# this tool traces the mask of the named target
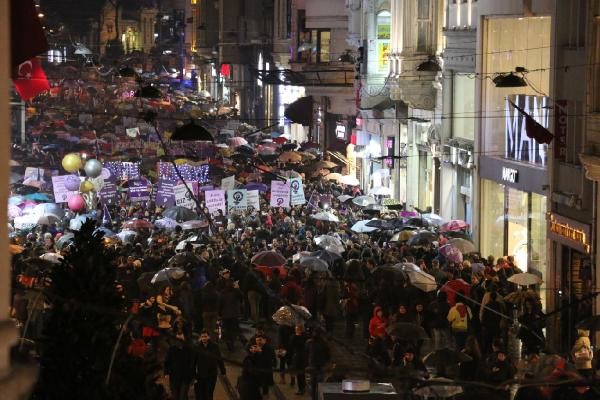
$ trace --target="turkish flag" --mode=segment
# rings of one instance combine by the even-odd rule
[[[22,99],[26,101],[36,96],[45,91],[50,90],[50,87],[46,76],[37,58],[34,57],[18,65],[17,70],[17,76],[13,81],[17,92]]]
[[[10,5],[11,17],[10,21],[11,25],[11,63],[13,71],[13,77],[17,76],[19,66],[36,56],[47,51],[49,47],[33,0],[11,0]]]
[[[548,144],[554,139],[554,135],[539,123],[522,109],[513,102],[509,100],[510,104],[524,116],[525,120],[525,124],[526,132],[527,136],[535,140],[540,143],[544,143]]]

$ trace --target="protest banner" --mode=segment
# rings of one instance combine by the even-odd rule
[[[218,210],[221,210],[225,215],[226,211],[225,192],[222,190],[210,190],[205,192],[205,204],[211,214],[212,214]]]
[[[293,178],[288,180],[291,191],[291,197],[290,204],[293,206],[298,205],[302,205],[306,203],[306,200],[302,180],[301,178]]]
[[[279,207],[290,208],[290,186],[287,182],[277,181],[271,181],[271,199],[270,203],[271,207]]]

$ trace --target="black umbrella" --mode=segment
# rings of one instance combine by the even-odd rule
[[[438,241],[438,237],[435,233],[428,231],[421,231],[416,234],[407,240],[407,244],[410,246],[424,246],[430,244],[434,241]]]
[[[295,123],[300,124],[304,126],[312,126],[314,110],[313,111],[314,100],[312,96],[308,96],[306,97],[302,97],[290,104],[285,110],[284,114],[286,118]]]
[[[426,355],[423,360],[427,365],[435,366],[439,365],[450,364],[457,364],[461,362],[468,362],[472,360],[472,357],[462,352],[447,348],[442,348],[444,349],[437,350]]]
[[[429,227],[429,223],[426,219],[415,217],[408,219],[406,222],[407,225],[411,225],[421,227],[425,227],[425,228]]]
[[[169,267],[173,267],[177,266],[185,268],[189,266],[193,267],[194,266],[201,263],[200,258],[193,253],[188,251],[183,252],[179,253],[172,257],[171,258],[168,263]]]
[[[390,335],[402,340],[417,340],[424,339],[428,338],[427,334],[423,328],[418,325],[411,323],[406,323],[400,322],[392,325],[386,328],[386,332]]]
[[[310,254],[311,257],[315,257],[320,259],[328,263],[329,264],[331,264],[337,260],[343,258],[339,254],[326,250],[322,249],[311,253]]]
[[[286,143],[282,145],[281,148],[284,151],[293,151],[297,149],[298,145],[295,143]]]
[[[254,149],[247,145],[241,145],[236,148],[236,152],[248,155],[254,155]]]
[[[214,140],[211,134],[203,126],[197,125],[192,121],[191,122],[180,127],[176,129],[170,139],[172,140],[191,141],[198,141],[213,142]]]
[[[198,218],[197,214],[191,210],[187,208],[179,206],[173,206],[163,211],[162,216],[168,218],[172,219],[176,221],[186,221],[193,220]]]
[[[600,315],[596,315],[582,321],[578,323],[576,327],[579,329],[585,329],[587,330],[596,331],[600,330]]]

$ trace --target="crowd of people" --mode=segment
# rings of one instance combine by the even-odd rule
[[[185,399],[192,383],[197,399],[212,398],[218,374],[226,374],[224,359],[243,352],[242,372],[236,386],[241,399],[261,399],[275,383],[274,373],[278,372],[280,382],[295,385],[299,396],[307,392],[307,372],[315,400],[319,381],[362,375],[377,380],[433,376],[500,384],[517,377],[539,378],[550,359],[544,337],[545,319],[535,287],[519,288],[506,279],[520,271],[512,257],[482,258],[475,254],[467,255],[461,263],[450,262],[436,250],[446,239],[441,233],[431,244],[410,247],[405,241],[391,242],[389,230],[360,235],[347,228],[362,217],[361,207],[331,197],[330,208],[343,218],[340,224],[311,219],[316,210],[304,205],[285,210],[265,207],[263,212],[242,213],[228,218],[214,218],[210,227],[194,233],[197,238],[184,244],[182,252],[174,249],[191,234],[180,229],[142,229],[125,243],[108,236],[105,240],[115,255],[119,288],[133,312],[131,352],[142,357],[151,349],[161,354],[172,399]],[[33,312],[38,317],[27,335],[34,339],[43,328],[43,310],[32,310],[21,289],[34,285],[27,261],[48,251],[69,252],[69,242],[60,243],[60,237],[68,233],[68,227],[52,225],[38,227],[21,239],[25,250],[13,259],[14,287],[13,315],[23,326]],[[592,378],[594,360],[588,332],[581,331],[570,356],[581,376]],[[333,356],[334,348],[351,351],[342,345],[365,339],[364,366],[341,365]],[[436,289],[425,291],[413,285],[398,265],[412,264],[435,278]],[[138,216],[154,221],[162,211],[129,207],[114,213],[110,228],[115,228],[126,219]],[[272,316],[279,308],[291,305],[301,305],[309,312],[291,324],[275,325]],[[263,251],[276,251],[289,261],[279,268],[262,268],[252,264],[252,256]],[[345,248],[339,254],[319,247],[313,238],[325,234],[338,238]],[[313,271],[294,256],[310,254],[327,261],[328,271]],[[467,356],[455,365],[425,355],[450,349]],[[148,279],[167,266],[184,272],[154,285]],[[239,321],[255,326],[256,334],[246,339]],[[320,182],[308,185],[307,190],[331,191],[329,183]],[[518,337],[521,345],[510,349],[510,342]],[[341,195],[344,189],[334,185],[335,194]],[[406,334],[407,326],[420,328]],[[99,211],[98,224],[104,219]]]

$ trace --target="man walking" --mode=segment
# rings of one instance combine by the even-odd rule
[[[210,340],[210,335],[207,330],[203,330],[200,335],[200,341],[196,348],[195,361],[195,372],[196,382],[194,385],[196,400],[212,400],[217,378],[218,371],[224,376],[226,372],[225,367],[218,345]]]

